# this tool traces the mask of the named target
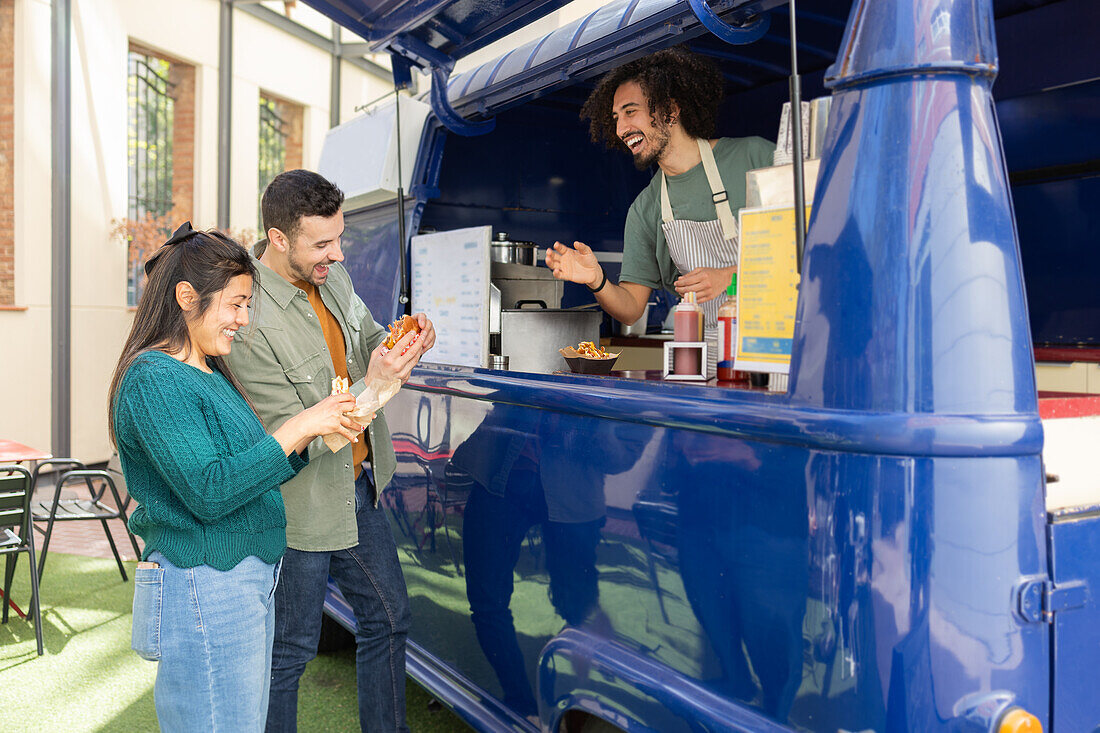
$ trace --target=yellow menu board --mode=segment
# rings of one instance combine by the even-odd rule
[[[794,207],[741,209],[739,219],[741,236],[738,275],[738,332],[735,365],[736,370],[778,373],[786,374],[789,370],[798,293],[799,278],[796,262]],[[809,206],[805,217],[809,219]]]

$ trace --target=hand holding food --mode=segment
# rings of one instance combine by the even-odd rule
[[[429,345],[427,339],[421,339],[422,333],[417,319],[409,316],[403,316],[395,321],[389,328],[389,334],[371,355],[365,380],[369,385],[373,381],[399,380],[402,384],[407,380],[423,352]],[[429,333],[434,342],[434,330]],[[425,321],[430,325],[425,316]]]
[[[412,315],[420,328],[420,333],[419,340],[423,347],[423,353],[434,347],[436,336],[434,326],[432,322],[425,313],[419,312]]]
[[[326,435],[334,433],[338,433],[350,441],[356,442],[363,426],[358,419],[348,416],[356,407],[355,397],[349,393],[339,393],[328,397],[300,413],[306,429],[311,436]]]
[[[420,324],[415,318],[406,315],[399,318],[389,326],[389,334],[382,344],[388,350],[394,349],[396,345],[405,335],[410,333],[414,334],[413,338],[405,347],[402,352],[403,355],[411,346],[418,341],[421,330]]]

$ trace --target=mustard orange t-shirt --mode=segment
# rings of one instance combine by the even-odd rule
[[[299,280],[292,283],[305,292],[312,307],[316,314],[325,339],[336,375],[345,379],[350,379],[346,363],[346,351],[344,337],[339,322],[326,307],[316,286],[308,282]],[[357,442],[352,444],[355,477],[357,480],[362,471],[362,464],[369,454],[369,448],[366,431]]]

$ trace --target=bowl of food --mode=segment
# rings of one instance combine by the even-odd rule
[[[559,350],[572,372],[581,374],[606,375],[611,372],[618,357],[619,353],[610,353],[590,341],[580,342],[577,347],[566,347]]]

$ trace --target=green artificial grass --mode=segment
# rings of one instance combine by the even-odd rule
[[[42,585],[45,656],[37,657],[33,625],[10,612],[8,624],[0,625],[0,724],[6,730],[61,731],[76,733],[83,731],[157,731],[153,697],[156,664],[141,659],[130,650],[132,581],[123,583],[113,560],[49,553]],[[304,733],[358,731],[353,649],[320,656],[308,665],[299,693],[299,729]],[[407,693],[408,724],[412,732],[445,733],[469,731],[469,727],[447,710],[429,710],[430,695],[410,680]],[[30,599],[27,557],[20,557],[11,596],[25,611]],[[131,579],[135,562],[126,563]]]

